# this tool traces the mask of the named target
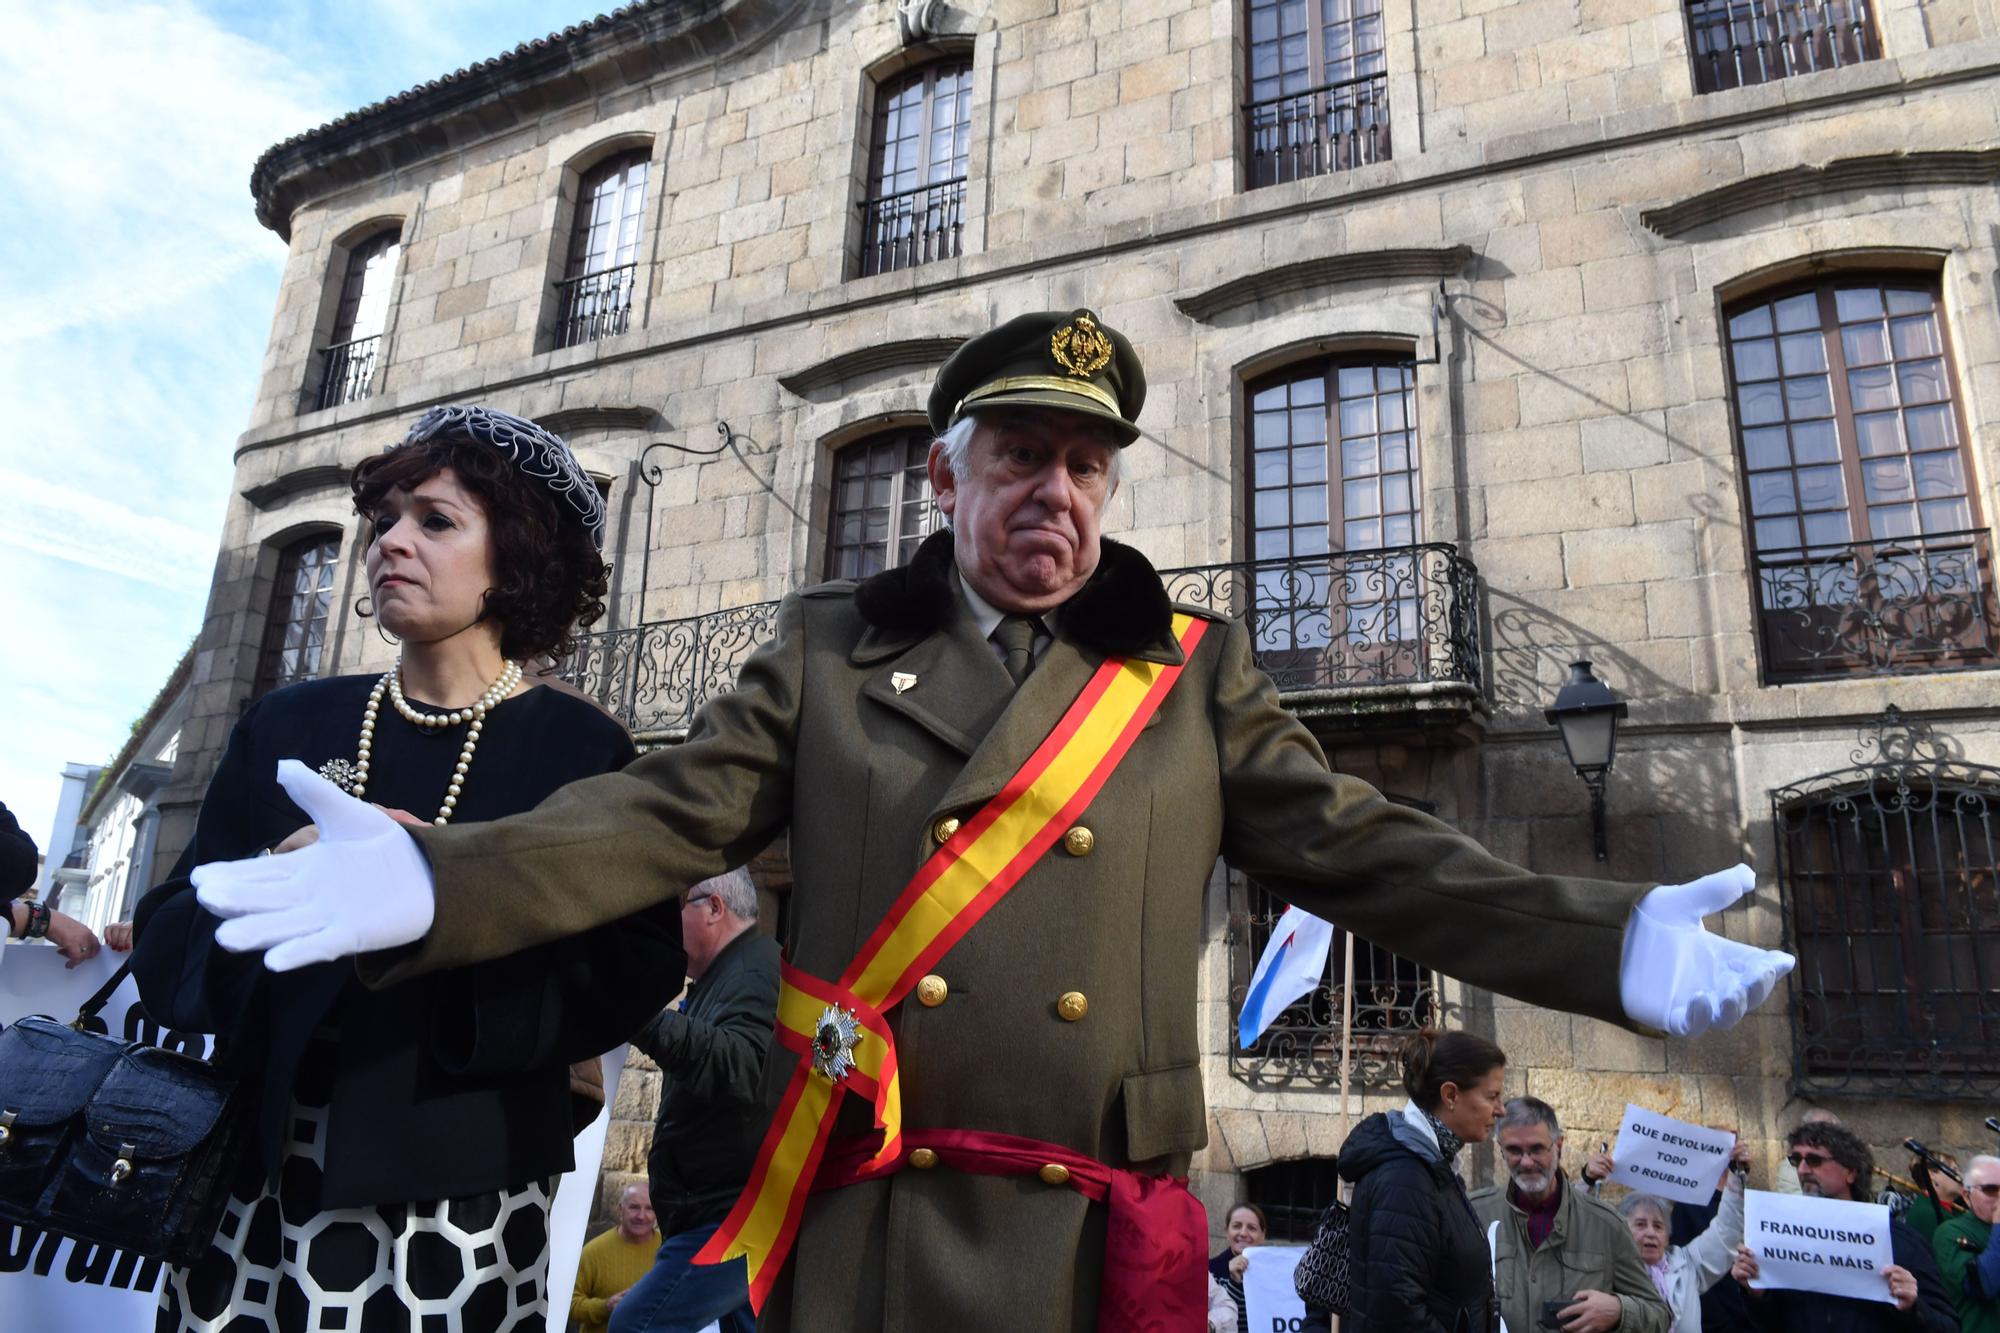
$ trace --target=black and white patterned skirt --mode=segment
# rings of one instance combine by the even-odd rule
[[[293,1120],[276,1189],[262,1183],[255,1195],[231,1198],[210,1249],[192,1268],[168,1270],[155,1333],[545,1333],[547,1326],[546,1268],[553,1181],[456,1199],[337,1209],[318,1208],[330,1087],[314,1087],[316,1073],[334,1068],[333,1051],[309,1051],[292,1107]]]

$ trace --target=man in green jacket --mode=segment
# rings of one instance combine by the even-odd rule
[[[1417,962],[1530,1002],[1685,1035],[1734,1020],[1769,994],[1791,959],[1707,934],[1699,922],[1753,886],[1744,867],[1668,888],[1553,877],[1504,863],[1461,834],[1336,772],[1253,660],[1251,629],[1201,608],[1175,607],[1144,556],[1102,536],[1102,522],[1146,392],[1131,343],[1086,310],[1024,315],[969,341],[944,364],[930,395],[929,481],[951,529],[930,536],[907,566],[790,595],[732,691],[710,700],[685,740],[598,782],[577,784],[525,818],[413,834],[292,765],[283,779],[323,832],[305,851],[196,872],[225,948],[264,949],[273,969],[355,954],[372,983],[503,955],[611,919],[740,863],[786,832],[794,877],[786,956],[804,994],[832,993],[921,874],[944,862],[1012,885],[920,922],[935,948],[908,951],[904,992],[873,1016],[834,995],[810,1043],[770,1064],[796,1108],[843,1099],[797,1217],[796,1240],[763,1312],[766,1329],[929,1331],[1173,1328],[1202,1317],[1204,1227],[1198,1206],[1176,1182],[1206,1138],[1197,1001],[1204,891],[1219,856],[1289,899]],[[1130,745],[1062,801],[1016,800],[1013,778],[1085,742]],[[903,1140],[879,1173],[857,1170],[883,1138],[852,1060],[894,1050]],[[1074,709],[1124,695],[1087,693],[1105,672],[1171,685],[1118,726],[1061,730]],[[1040,831],[1005,856],[969,854],[1026,812]],[[842,1007],[869,1030],[843,1030]]]
[[[1509,1100],[1496,1132],[1510,1182],[1474,1192],[1469,1199],[1483,1226],[1498,1229],[1494,1239],[1496,1290],[1501,1316],[1511,1333],[1549,1328],[1564,1333],[1666,1333],[1673,1315],[1654,1285],[1618,1212],[1572,1187],[1560,1165],[1563,1138],[1556,1112],[1546,1103],[1530,1096]]]
[[[1994,1225],[2000,1213],[2000,1157],[1983,1155],[1973,1158],[1965,1172],[1965,1194],[1970,1212],[1955,1215],[1938,1226],[1933,1239],[1934,1253],[1944,1277],[1946,1288],[1960,1318],[1962,1333],[2000,1333],[2000,1229]]]

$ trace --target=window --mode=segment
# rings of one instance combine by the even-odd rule
[[[649,166],[647,150],[638,150],[602,162],[582,177],[564,278],[559,285],[557,347],[568,347],[628,332],[636,290],[639,247]]]
[[[330,341],[320,352],[320,375],[314,401],[316,411],[370,397],[381,337],[386,327],[392,285],[400,251],[400,227],[377,234],[349,250]]]
[[[1956,379],[1934,279],[1867,275],[1836,278],[1754,298],[1727,311],[1729,365],[1749,516],[1765,674],[1771,679],[1934,670],[1990,663],[1994,653],[1989,539],[1978,521],[1953,385]]]
[[[970,133],[971,64],[968,58],[941,60],[912,70],[878,87],[866,198],[863,203],[860,274],[866,277],[960,254]]]
[[[1696,92],[1705,94],[1878,59],[1882,51],[1868,0],[1689,0],[1686,9]]]
[[[870,438],[842,449],[835,457],[833,499],[827,567],[828,578],[863,578],[909,560],[923,539],[941,524],[933,501],[926,466],[932,435],[925,429],[904,429]]]
[[[1335,1158],[1279,1161],[1244,1173],[1244,1199],[1259,1206],[1268,1221],[1267,1240],[1272,1243],[1311,1243],[1321,1214],[1337,1198],[1340,1185]]]
[[[1932,1099],[2000,1096],[2000,771],[1954,761],[1923,723],[1892,708],[1875,725],[1881,761],[1811,779],[1772,794],[1788,940],[1799,960],[1792,979],[1796,1077],[1802,1091],[1881,1094]]]
[[[1324,174],[1388,159],[1391,155],[1386,88],[1385,34],[1381,0],[1249,0],[1249,102],[1245,108],[1251,188]]]
[[[1250,385],[1251,512],[1256,570],[1252,617],[1256,651],[1272,670],[1320,670],[1319,683],[1374,683],[1424,666],[1415,649],[1434,613],[1424,561],[1412,548],[1422,538],[1413,365],[1407,357],[1334,361],[1289,368]]]
[[[312,535],[286,547],[280,556],[256,675],[253,698],[317,675],[333,596],[333,582],[341,538],[336,532]]]

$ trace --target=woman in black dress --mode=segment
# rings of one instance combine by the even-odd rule
[[[568,1065],[612,1048],[654,1015],[682,984],[677,903],[511,957],[370,992],[347,961],[268,973],[257,954],[231,954],[213,944],[217,918],[200,907],[187,877],[194,865],[298,846],[316,834],[274,778],[279,759],[297,759],[406,822],[486,821],[531,808],[567,782],[624,767],[635,751],[624,728],[580,697],[523,681],[521,663],[567,653],[575,627],[601,615],[603,502],[563,441],[529,422],[483,408],[449,407],[426,413],[403,443],[357,467],[352,490],[371,537],[366,563],[375,616],[402,641],[398,666],[386,675],[316,680],[273,692],[244,711],[205,797],[195,836],[172,876],[138,906],[135,972],[146,1007],[168,1027],[214,1033],[256,1091],[255,1136],[212,1247],[194,1267],[169,1273],[158,1330],[414,1332],[439,1327],[470,1333],[545,1329],[548,1213],[556,1177],[573,1166]]]

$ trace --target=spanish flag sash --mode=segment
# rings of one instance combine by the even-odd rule
[[[752,1307],[760,1311],[789,1254],[841,1100],[852,1089],[871,1099],[883,1145],[858,1173],[862,1179],[893,1167],[902,1150],[900,1089],[894,1041],[886,1016],[946,952],[1007,893],[1089,805],[1181,674],[1182,666],[1115,657],[1104,661],[1046,739],[997,794],[929,857],[840,977],[829,983],[784,964],[775,1035],[801,1056],[744,1189],[728,1217],[693,1260],[706,1265],[744,1257]],[[1172,629],[1187,661],[1201,638],[1208,622],[1176,613]]]

